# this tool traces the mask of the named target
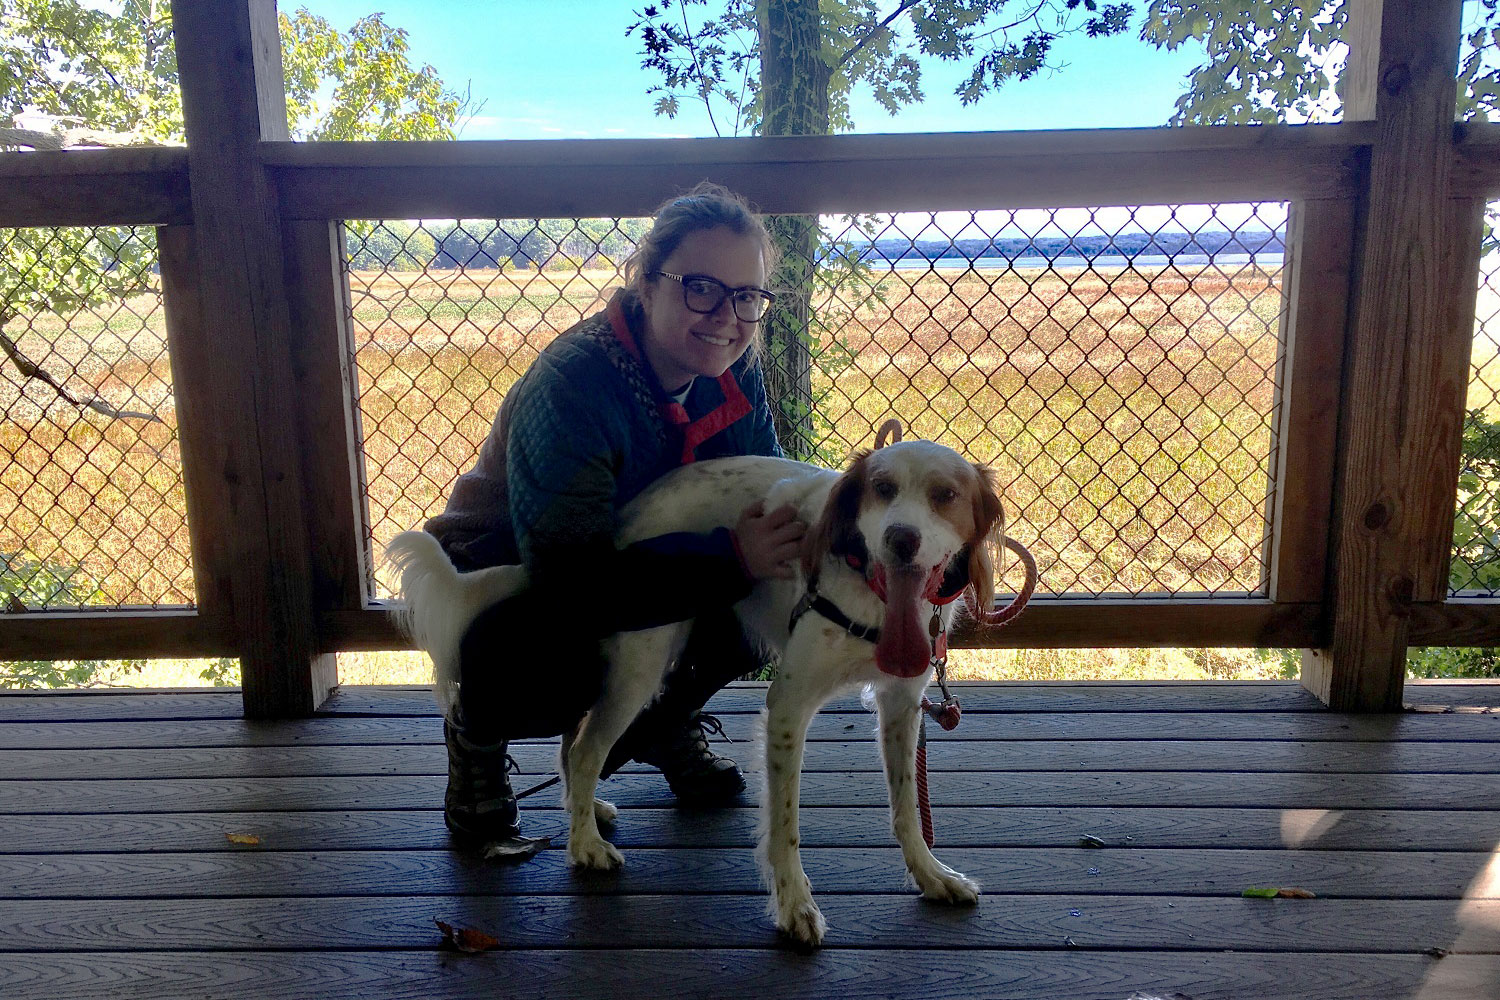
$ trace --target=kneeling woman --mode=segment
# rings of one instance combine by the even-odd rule
[[[472,623],[462,642],[458,701],[444,727],[450,762],[444,820],[460,843],[479,844],[519,837],[517,803],[506,772],[507,741],[570,730],[598,697],[605,667],[598,642],[611,633],[696,618],[689,645],[660,699],[639,718],[616,747],[605,773],[631,758],[659,767],[681,804],[719,804],[733,800],[745,786],[735,763],[709,749],[701,707],[722,685],[762,666],[729,610],[758,579],[789,576],[805,527],[790,510],[746,509],[733,530],[662,536],[617,551],[613,542],[619,510],[658,477],[689,461],[735,455],[780,455],[755,346],[762,318],[775,296],[765,289],[774,247],[763,225],[739,196],[707,183],[664,205],[624,269],[628,283],[599,311],[556,338],[506,396],[475,466],[458,478],[444,513],[425,524],[461,571],[524,562],[533,584],[528,591],[487,610]]]

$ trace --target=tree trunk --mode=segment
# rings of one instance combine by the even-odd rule
[[[767,216],[766,223],[782,257],[772,280],[780,298],[768,317],[765,326],[767,387],[779,440],[789,455],[805,459],[813,453],[811,362],[811,303],[819,229],[817,216]],[[828,134],[830,130],[829,109],[830,66],[824,61],[818,0],[758,0],[756,7],[761,59],[761,132],[762,136]]]

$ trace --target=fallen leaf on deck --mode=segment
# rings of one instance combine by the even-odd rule
[[[523,862],[531,859],[551,845],[551,837],[531,838],[518,836],[507,840],[490,842],[484,849],[483,854],[484,859],[506,862]]]
[[[1085,835],[1079,838],[1079,846],[1085,848],[1103,848],[1107,845],[1102,839],[1091,835]]]
[[[1451,952],[1447,949],[1436,947],[1431,947],[1423,950],[1423,954],[1433,958],[1440,959],[1448,956]]]
[[[231,843],[239,845],[259,845],[261,842],[259,837],[253,834],[235,833],[230,833],[226,832],[225,837]]]
[[[501,943],[498,939],[484,932],[470,928],[458,928],[434,918],[435,923],[444,936],[442,947],[470,954],[483,952],[499,947]]]
[[[1294,887],[1262,887],[1252,886],[1242,891],[1242,897],[1253,898],[1281,898],[1304,899],[1317,899],[1316,894],[1306,889]]]

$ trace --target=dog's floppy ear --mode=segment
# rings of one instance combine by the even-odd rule
[[[979,487],[973,497],[973,517],[976,528],[976,536],[968,542],[970,554],[968,567],[973,609],[976,619],[991,611],[995,593],[996,573],[1005,538],[1005,514],[999,495],[996,474],[990,468],[975,463],[973,467],[977,475]]]
[[[817,522],[805,537],[802,552],[802,566],[805,578],[813,582],[824,557],[832,553],[853,553],[863,561],[867,559],[864,543],[856,525],[858,513],[862,501],[867,470],[866,465],[871,452],[861,451],[855,455],[850,465],[832,488]]]

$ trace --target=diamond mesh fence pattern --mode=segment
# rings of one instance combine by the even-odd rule
[[[1500,250],[1491,228],[1486,234],[1486,254],[1481,261],[1469,389],[1467,398],[1454,534],[1454,551],[1450,571],[1451,595],[1500,597]],[[1500,224],[1500,202],[1489,205],[1489,223]]]
[[[154,231],[147,228],[0,229],[0,524],[0,599],[8,611],[55,610],[86,606],[191,606],[194,588]]]
[[[1037,555],[1046,594],[1241,595],[1264,593],[1274,440],[1285,204],[1269,204],[822,217],[820,233],[778,271],[782,316],[767,319],[769,379],[785,401],[781,434],[789,452],[835,467],[872,441],[874,425],[896,415],[913,435],[940,441],[999,471],[1014,534]],[[441,510],[452,481],[471,464],[505,392],[559,332],[602,306],[644,221],[602,219],[350,224],[351,295],[366,467],[370,539],[378,552],[389,538]],[[801,357],[775,344],[781,326],[800,328]],[[785,294],[798,273],[809,281],[810,295]]]

